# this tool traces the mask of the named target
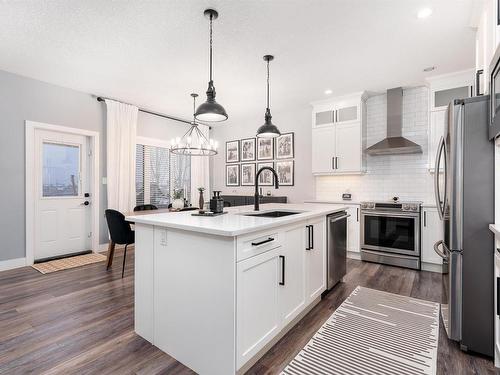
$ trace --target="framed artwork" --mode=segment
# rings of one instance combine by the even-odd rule
[[[248,163],[244,164],[241,164],[241,186],[254,186],[255,184],[255,172],[256,174],[255,168],[256,164],[254,163]]]
[[[273,186],[274,184],[274,176],[272,172],[268,170],[265,170],[260,174],[259,179],[259,186]],[[274,169],[274,166],[272,162],[268,162],[266,163],[258,163],[257,168],[257,172],[261,168],[266,166]]]
[[[247,161],[252,161],[256,160],[256,154],[255,156],[256,148],[256,139],[254,138],[250,138],[248,139],[242,139],[241,142],[241,160],[242,162]]]
[[[273,160],[273,138],[257,138],[257,154],[258,160]]]
[[[278,174],[279,184],[282,186],[294,186],[294,160],[288,160],[286,161],[275,161],[277,176]]]
[[[228,163],[235,162],[239,162],[240,153],[239,150],[239,145],[240,145],[238,140],[234,140],[236,141],[230,141],[226,142],[226,162]]]
[[[236,165],[226,165],[226,186],[239,186],[240,184],[239,178],[240,176],[240,167],[237,163]]]
[[[286,133],[276,138],[275,142],[275,146],[276,150],[275,151],[276,159],[287,159],[294,158],[294,133],[292,132],[290,133]]]

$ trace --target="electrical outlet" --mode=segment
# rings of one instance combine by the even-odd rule
[[[163,230],[161,230],[160,237],[160,245],[163,246],[167,246],[167,230],[165,229]]]

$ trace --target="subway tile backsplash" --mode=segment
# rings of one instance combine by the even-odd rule
[[[323,200],[340,200],[342,192],[351,192],[354,201],[371,200],[388,200],[394,196],[398,196],[403,200],[417,200],[429,203],[433,203],[433,177],[428,168],[428,132],[429,112],[428,101],[429,97],[428,88],[424,87],[410,88],[403,91],[403,136],[421,145],[423,150],[422,154],[393,155],[373,156],[367,155],[366,165],[367,173],[362,175],[330,176],[324,176],[316,177],[316,199]],[[386,94],[372,97],[367,100],[367,148],[386,137]]]

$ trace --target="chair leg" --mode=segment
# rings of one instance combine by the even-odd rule
[[[124,276],[124,272],[125,266],[126,256],[127,248],[128,244],[125,245],[124,254],[123,262],[122,273],[122,279]]]
[[[110,270],[109,269],[112,265],[114,255],[115,247],[115,243],[112,241],[110,241],[108,246],[107,259],[107,265],[106,270]]]

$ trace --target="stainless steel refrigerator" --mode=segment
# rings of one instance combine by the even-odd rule
[[[488,95],[453,101],[448,108],[448,123],[438,147],[435,170],[435,191],[437,208],[444,227],[444,238],[434,245],[434,249],[443,259],[442,317],[449,338],[459,342],[463,350],[469,350],[491,356],[494,348],[493,327],[494,302],[493,279],[494,268],[493,263],[494,238],[488,228],[489,224],[494,222],[494,145],[488,138],[489,123],[488,119],[489,99]]]

